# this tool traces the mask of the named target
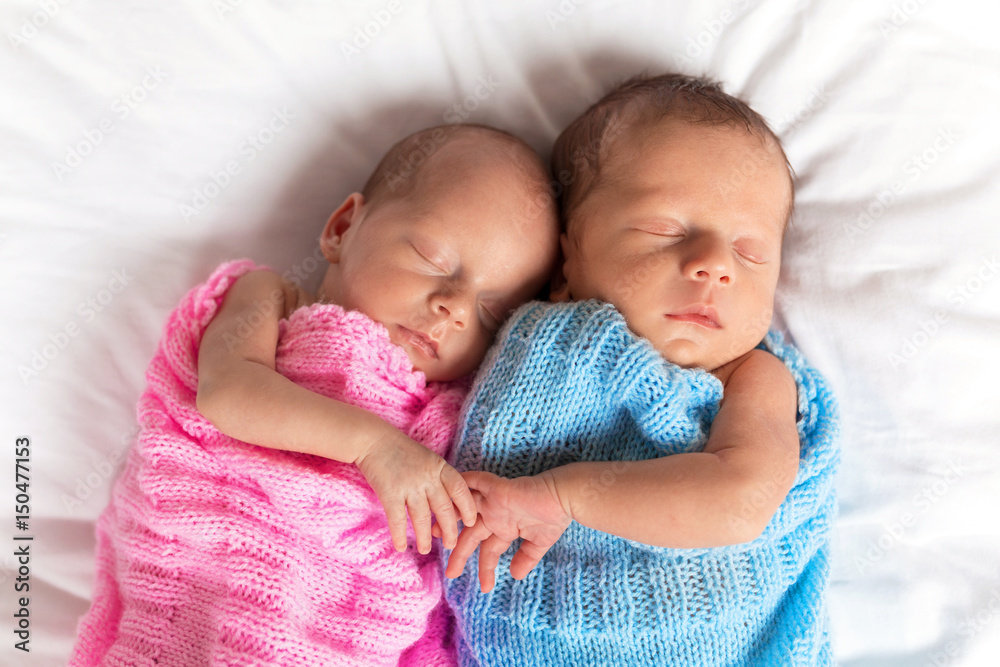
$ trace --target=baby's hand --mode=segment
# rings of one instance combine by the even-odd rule
[[[354,462],[376,493],[385,510],[394,547],[400,552],[406,550],[407,509],[416,535],[418,551],[423,554],[429,553],[431,546],[431,511],[435,514],[446,548],[454,548],[457,538],[457,509],[466,525],[473,525],[477,519],[475,502],[462,476],[440,456],[397,431],[379,440]]]
[[[515,538],[521,537],[523,542],[511,561],[510,572],[515,579],[524,579],[572,522],[571,516],[560,502],[552,475],[546,472],[536,475],[510,479],[502,478],[487,472],[473,471],[462,474],[475,499],[480,518],[475,525],[466,524],[449,559],[445,575],[452,579],[460,575],[469,557],[479,547],[479,575],[482,592],[489,592],[495,584],[495,570],[500,558]]]

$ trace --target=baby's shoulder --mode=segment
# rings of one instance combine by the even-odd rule
[[[246,273],[235,281],[230,290],[229,299],[245,303],[254,310],[259,311],[277,308],[281,318],[286,318],[298,308],[314,304],[314,299],[298,285],[285,279],[279,274],[268,269],[260,269]]]
[[[769,351],[760,348],[756,348],[711,372],[722,382],[726,394],[736,391],[766,391],[775,385],[794,386],[794,379],[784,361]]]

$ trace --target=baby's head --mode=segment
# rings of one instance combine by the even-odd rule
[[[450,125],[427,129],[401,140],[386,154],[361,193],[352,193],[328,220],[320,239],[321,250],[330,264],[316,297],[363,313],[386,327],[392,341],[404,348],[416,369],[424,372],[429,381],[446,381],[467,375],[478,367],[501,324],[511,311],[537,294],[551,274],[558,249],[558,223],[547,171],[535,152],[522,141],[497,129],[474,125]]]
[[[632,79],[605,96],[571,124],[557,139],[552,160],[555,176],[565,186],[561,195],[565,283],[553,292],[553,299],[599,299],[615,304],[634,332],[648,339],[667,360],[682,366],[713,370],[751,351],[762,339],[770,326],[784,232],[792,211],[794,192],[790,168],[777,137],[758,114],[705,79],[670,74]]]

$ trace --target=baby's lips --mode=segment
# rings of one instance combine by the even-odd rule
[[[399,331],[404,340],[408,341],[410,346],[418,350],[429,359],[434,360],[438,360],[438,343],[431,337],[419,331],[410,329],[399,324]]]
[[[719,317],[715,308],[709,305],[695,304],[673,313],[669,313],[665,316],[678,321],[695,323],[709,328],[718,329],[722,328],[719,322]]]

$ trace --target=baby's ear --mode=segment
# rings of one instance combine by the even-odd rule
[[[321,251],[328,262],[333,263],[339,262],[344,236],[350,228],[358,223],[365,203],[362,193],[354,192],[348,196],[338,209],[331,214],[319,238]]]
[[[552,302],[564,302],[572,300],[569,290],[569,286],[564,272],[565,268],[565,246],[567,242],[566,233],[560,234],[560,252],[555,265],[555,269],[550,280],[550,287],[549,300]]]

